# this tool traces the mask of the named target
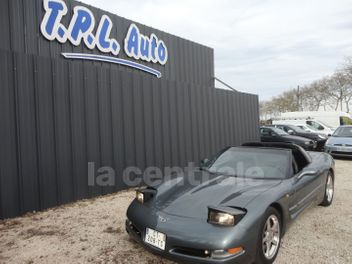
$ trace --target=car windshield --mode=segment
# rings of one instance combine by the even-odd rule
[[[290,164],[291,151],[282,149],[258,148],[254,148],[234,147],[227,150],[216,159],[208,169],[209,172],[219,174],[238,177],[268,179],[283,179],[287,177]]]
[[[272,127],[271,129],[277,134],[281,136],[284,136],[289,135],[289,134],[282,130],[281,129]]]
[[[326,127],[331,128],[329,129],[333,129],[333,127],[319,120],[319,123],[325,126]]]
[[[310,131],[308,127],[302,125],[298,125],[298,127],[302,129],[306,132],[309,132]]]
[[[317,129],[315,129],[312,125],[311,127],[308,123],[306,126],[306,128],[309,130],[310,129],[314,131],[317,131]]]
[[[332,136],[335,137],[352,137],[352,127],[339,127],[334,133]]]
[[[308,131],[306,131],[301,128],[297,126],[289,126],[289,130],[290,129],[298,133],[305,133]]]

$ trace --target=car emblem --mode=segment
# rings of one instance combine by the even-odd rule
[[[158,217],[159,221],[164,223],[168,221],[168,218],[164,217],[160,215]]]

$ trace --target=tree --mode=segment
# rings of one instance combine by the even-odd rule
[[[326,76],[309,84],[302,87],[298,95],[296,89],[290,89],[275,97],[268,101],[262,102],[260,108],[261,117],[276,116],[283,112],[304,110],[317,111],[322,108],[327,111],[329,107],[338,111],[339,105],[342,112],[344,107],[345,107],[348,113],[350,110],[350,106],[352,99],[352,57],[348,57],[340,69],[336,70],[332,76]]]
[[[347,81],[346,87],[345,98],[344,98],[347,111],[348,112],[350,112],[350,103],[352,99],[352,57],[350,57],[346,59],[342,69],[341,71],[342,71]]]
[[[325,112],[327,110],[327,106],[330,107],[332,102],[329,89],[331,85],[330,84],[331,79],[328,76],[313,82],[312,83],[305,86],[301,89],[300,96],[302,101],[301,104],[303,110],[313,111],[317,111],[322,108],[323,108]],[[333,103],[335,106],[335,101]]]
[[[351,96],[350,91],[350,84],[348,80],[348,78],[344,71],[336,71],[330,79],[329,82],[329,88],[328,92],[330,96],[330,97],[334,99],[336,103],[335,107],[335,111],[337,110],[339,105],[342,112],[343,108],[343,103]]]

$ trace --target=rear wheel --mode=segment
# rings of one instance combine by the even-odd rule
[[[325,206],[330,206],[333,200],[334,194],[334,178],[332,172],[329,172],[328,174],[326,183],[325,188],[324,200],[323,201],[320,205]]]
[[[271,207],[266,211],[261,228],[259,234],[258,240],[257,253],[257,258],[256,263],[264,264],[268,264],[273,263],[277,256],[280,247],[282,226],[281,225],[281,217],[278,211],[275,208]]]

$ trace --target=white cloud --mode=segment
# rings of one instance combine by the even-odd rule
[[[206,45],[215,48],[215,70],[218,77],[240,90],[259,94],[262,99],[266,99],[277,94],[286,89],[307,83],[324,75],[332,73],[343,60],[345,56],[352,56],[352,0],[298,0],[294,1],[270,0],[241,0],[237,1],[225,0],[212,1],[208,0],[177,0],[171,1],[153,0],[81,0],[84,2],[127,18]]]

